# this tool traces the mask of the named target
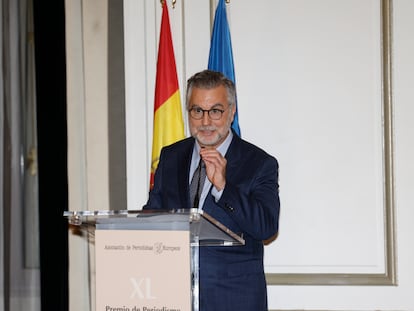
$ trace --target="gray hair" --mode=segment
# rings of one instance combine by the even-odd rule
[[[236,91],[234,83],[220,72],[209,70],[204,70],[197,73],[188,79],[187,83],[186,100],[186,105],[188,109],[189,101],[193,88],[212,89],[220,86],[224,86],[227,91],[227,99],[230,107],[231,106],[236,103]]]

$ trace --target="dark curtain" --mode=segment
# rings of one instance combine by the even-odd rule
[[[64,0],[34,0],[33,4],[34,14],[34,28],[35,50],[38,148],[40,245],[41,291],[41,311],[63,311],[68,309],[68,234],[67,221],[63,216],[63,212],[68,209],[67,156],[66,98],[65,26],[65,5]]]

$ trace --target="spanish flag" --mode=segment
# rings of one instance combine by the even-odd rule
[[[184,138],[184,126],[178,81],[169,19],[168,9],[166,1],[162,1],[162,15],[159,44],[157,66],[154,105],[154,114],[153,139],[150,184],[152,190],[155,171],[158,165],[161,148]]]

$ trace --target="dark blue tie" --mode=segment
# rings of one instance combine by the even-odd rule
[[[192,208],[198,208],[201,195],[205,180],[206,176],[205,162],[200,159],[200,160],[199,164],[194,173],[190,184],[190,201],[192,204]]]

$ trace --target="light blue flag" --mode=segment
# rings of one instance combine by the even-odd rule
[[[230,31],[228,23],[225,2],[225,0],[219,0],[216,10],[211,41],[208,64],[208,69],[221,72],[235,84],[236,84],[235,78],[233,56],[232,48]],[[238,110],[237,108],[232,125],[233,130],[240,136],[241,136],[238,119]],[[236,108],[237,106],[237,99],[236,101]]]

